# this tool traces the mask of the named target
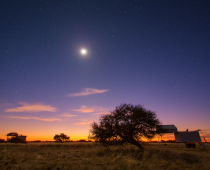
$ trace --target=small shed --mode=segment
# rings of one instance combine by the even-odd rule
[[[11,132],[6,135],[7,137],[7,141],[13,137],[19,136],[18,135],[18,133],[16,132]]]
[[[28,136],[23,136],[21,135],[16,137],[17,139],[22,141],[26,141],[26,137]]]
[[[189,144],[195,143],[196,142],[202,145],[202,146],[207,148],[207,147],[203,142],[202,144],[201,138],[199,132],[201,130],[197,131],[188,131],[188,128],[187,131],[179,132],[178,131],[175,125],[158,125],[157,127],[156,125],[156,130],[159,135],[161,136],[161,142],[162,140],[162,136],[167,133],[174,133],[176,143],[179,142]],[[194,145],[195,147],[195,144]]]
[[[175,141],[178,142],[184,143],[191,142],[201,142],[201,139],[198,131],[189,131],[187,132],[176,132],[174,133],[175,137]]]
[[[28,136],[18,135],[18,133],[16,132],[11,132],[7,134],[7,140],[8,142],[11,138],[15,138],[19,141],[24,142],[26,141],[26,137]]]

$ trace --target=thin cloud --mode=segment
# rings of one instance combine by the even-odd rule
[[[42,112],[44,111],[53,112],[57,111],[55,110],[57,109],[49,105],[37,104],[32,104],[21,102],[18,103],[22,106],[18,107],[4,110],[6,111],[4,112],[32,112],[30,113],[35,112]]]
[[[72,115],[68,113],[63,113],[62,116],[65,117],[75,117],[79,115]]]
[[[99,89],[89,88],[85,88],[85,89],[78,93],[72,93],[67,95],[67,96],[72,97],[85,96],[89,95],[98,94],[104,93],[110,90],[106,89]]]
[[[87,107],[83,105],[83,107],[82,105],[80,109],[72,109],[72,111],[75,111],[85,113],[91,113],[95,111],[95,108],[91,107]]]
[[[99,112],[91,114],[92,115],[99,115],[110,114],[110,112]]]
[[[90,115],[97,115],[106,114],[110,114],[110,113],[107,108],[99,107],[98,106],[94,107],[89,107],[82,105],[81,108],[77,109],[72,109],[72,111],[75,111],[83,113],[93,113]]]
[[[94,121],[84,120],[76,123],[73,124],[78,125],[87,125],[92,123]]]
[[[7,118],[18,119],[22,119],[26,120],[33,119],[43,121],[61,121],[61,119],[59,118],[44,118],[34,117],[30,117],[16,116],[6,116]]]

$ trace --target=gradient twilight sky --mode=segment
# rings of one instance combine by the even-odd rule
[[[206,137],[210,137],[210,0],[204,0],[123,0],[17,0],[0,0],[0,114],[0,138],[6,138],[5,133],[16,132],[28,136],[27,140],[52,140],[56,133],[64,133],[70,136],[72,140],[87,139],[91,123],[98,120],[101,114],[110,112],[117,106],[122,103],[140,104],[146,108],[155,111],[162,124],[175,124],[179,130],[192,130],[201,129]],[[83,55],[79,52],[83,48],[87,50],[87,54]]]

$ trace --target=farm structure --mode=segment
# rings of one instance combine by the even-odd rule
[[[177,127],[174,125],[159,125],[156,127],[157,131],[159,131],[163,130],[163,134],[166,133],[172,133],[177,132]]]
[[[183,132],[184,131],[178,131],[175,125],[160,125],[156,127],[157,132],[158,131],[162,131],[162,133],[160,133],[161,139],[162,142],[162,136],[167,133],[174,133],[174,135],[176,143],[185,143],[186,147],[195,147],[195,143],[199,143],[201,146],[206,148],[207,146],[202,142],[199,132],[200,131],[202,130],[192,131],[188,131],[188,128],[187,130]],[[205,137],[204,138],[205,140]]]
[[[7,141],[8,141],[13,138],[15,138],[20,141],[25,142],[26,141],[26,137],[28,136],[18,135],[18,133],[16,132],[11,132],[7,134]]]

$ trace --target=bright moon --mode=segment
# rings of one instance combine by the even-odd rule
[[[83,55],[87,54],[87,53],[86,49],[81,49],[81,54]]]

